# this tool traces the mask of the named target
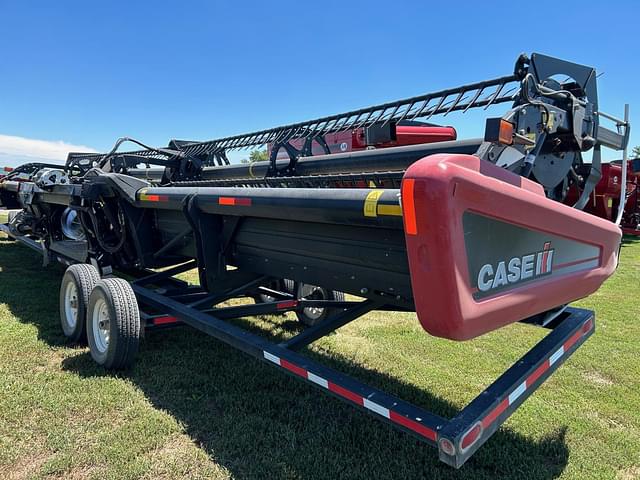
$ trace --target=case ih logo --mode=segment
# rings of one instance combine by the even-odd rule
[[[477,282],[479,290],[484,292],[512,284],[514,284],[540,276],[552,273],[552,266],[554,249],[551,249],[551,242],[545,242],[543,250],[535,253],[500,261],[495,267],[491,264],[486,264],[482,266],[479,272]]]

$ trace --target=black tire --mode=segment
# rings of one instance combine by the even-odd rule
[[[90,295],[96,283],[100,280],[100,276],[96,268],[89,264],[75,264],[67,268],[63,277],[61,284],[59,298],[59,304],[60,320],[63,333],[70,342],[86,344],[86,313]]]
[[[138,307],[134,292],[128,282],[120,278],[108,278],[98,281],[90,296],[87,313],[87,335],[91,356],[99,364],[110,370],[120,370],[128,368],[134,363],[139,344],[141,331],[140,318]]]
[[[334,291],[321,287],[311,285],[300,282],[295,284],[296,288],[296,294],[295,295],[297,299],[320,300],[337,301],[342,302],[346,300],[343,292]],[[313,326],[318,324],[341,311],[341,309],[331,308],[322,308],[308,307],[296,312],[296,315],[299,322],[306,326]]]
[[[290,279],[284,279],[283,281],[284,289],[283,291],[292,295],[296,295],[296,288],[297,286],[295,281]]]

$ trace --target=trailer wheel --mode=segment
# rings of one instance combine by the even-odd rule
[[[89,264],[75,264],[67,268],[63,277],[61,284],[59,298],[59,306],[61,326],[64,334],[71,342],[78,343],[86,343],[86,324],[85,320],[87,307],[90,295],[96,283],[100,280],[100,276],[96,268]]]
[[[315,300],[340,301],[345,301],[344,293],[327,289],[322,287],[301,283],[297,283],[296,294],[296,298],[300,299]],[[296,315],[299,321],[306,326],[313,326],[321,322],[330,316],[340,311],[340,309],[333,308],[311,307],[306,307],[300,311],[296,311]]]
[[[284,292],[288,293],[292,295],[295,295],[296,291],[296,284],[294,280],[289,279],[285,279],[283,280],[284,288]]]
[[[91,357],[99,364],[110,370],[126,369],[134,363],[140,339],[140,317],[135,294],[127,281],[119,278],[109,278],[98,281],[91,294],[87,314],[87,334]]]

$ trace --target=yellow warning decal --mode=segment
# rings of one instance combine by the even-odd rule
[[[402,210],[400,205],[398,203],[397,205],[379,204],[377,208],[377,214],[385,216],[402,216]]]
[[[367,196],[364,203],[364,217],[377,217],[377,204],[380,198],[383,194],[385,190],[372,190]]]
[[[608,204],[608,208],[611,208],[613,204],[613,202],[612,198],[609,198],[607,204]]]

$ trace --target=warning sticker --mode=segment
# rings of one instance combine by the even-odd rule
[[[380,198],[383,194],[385,190],[372,190],[367,196],[364,203],[364,217],[377,217],[377,204]]]

